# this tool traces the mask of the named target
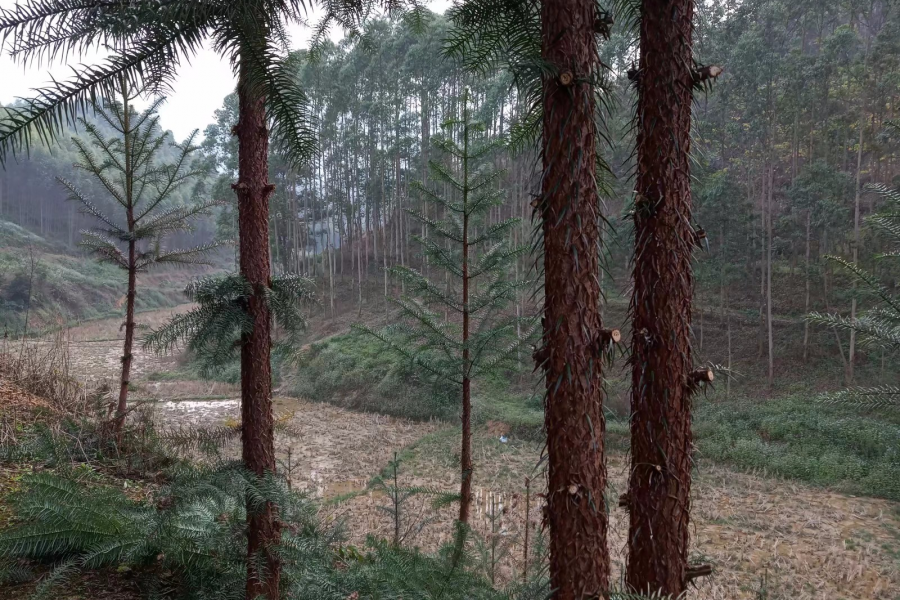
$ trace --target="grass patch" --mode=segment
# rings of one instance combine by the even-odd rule
[[[35,332],[62,325],[67,322],[122,314],[124,310],[120,306],[127,288],[127,274],[113,265],[102,263],[53,243],[9,222],[0,221],[0,324],[8,333],[19,334],[24,328],[27,311],[29,332]],[[179,297],[177,291],[148,286],[139,287],[136,303],[139,312],[173,305]],[[32,273],[32,257],[35,265]]]
[[[793,396],[774,400],[737,400],[726,402],[701,404],[695,414],[694,431],[702,457],[746,469],[762,470],[772,474],[832,488],[848,493],[900,500],[900,425],[890,416],[863,413],[854,407],[824,405],[806,397]]]
[[[461,398],[451,385],[426,379],[402,357],[388,350],[376,339],[356,331],[311,344],[288,382],[289,393],[315,402],[325,402],[350,409],[390,415],[415,420],[437,419],[456,423],[459,418]],[[535,387],[537,381],[531,372],[531,364],[529,359],[520,371],[497,372],[473,383],[473,423],[477,426],[493,421],[501,422],[508,426],[511,437],[535,440],[541,438],[543,425],[542,390]]]
[[[449,420],[456,417],[458,401],[454,401],[445,386],[432,385],[418,377],[416,372],[401,358],[385,349],[379,341],[360,333],[352,332],[312,344],[305,353],[288,387],[291,394],[313,401],[329,403],[346,408],[419,420],[435,418]]]

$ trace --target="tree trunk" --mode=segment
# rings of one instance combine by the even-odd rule
[[[626,582],[631,591],[677,598],[685,591],[689,533],[691,466],[691,403],[693,394],[691,332],[693,278],[692,259],[694,240],[689,162],[692,90],[691,60],[693,0],[643,0],[640,30],[640,70],[638,82],[637,173],[636,185],[634,284],[632,300],[632,408],[631,427],[630,520]]]
[[[767,248],[765,238],[767,220],[766,206],[767,164],[764,159],[761,171],[760,214],[760,298],[759,311],[760,327],[758,337],[758,359],[762,359],[763,355],[766,323],[765,318],[766,290],[767,263],[766,258],[766,250]]]
[[[135,327],[134,314],[136,287],[136,242],[132,237],[128,244],[128,285],[126,299],[125,337],[123,351],[119,394],[114,427],[117,445],[121,446],[124,441],[124,428],[127,411],[127,403],[130,379],[130,374],[133,358],[132,353]],[[135,226],[133,199],[133,163],[131,131],[128,97],[128,87],[122,82],[123,112],[124,162],[126,215],[128,232],[133,234]]]
[[[726,309],[726,290],[724,273],[723,272],[721,294],[721,313],[726,325],[726,368],[727,374],[725,384],[725,395],[726,401],[730,396],[730,385],[732,377],[732,337],[730,316]]]
[[[541,8],[542,56],[560,75],[545,75],[543,83],[543,178],[539,208],[544,242],[544,283],[543,348],[535,354],[538,365],[543,367],[546,387],[545,416],[549,476],[546,513],[550,531],[550,586],[557,600],[605,597],[608,591],[609,559],[606,542],[608,522],[604,498],[607,477],[604,450],[605,421],[602,406],[601,356],[597,347],[601,330],[599,271],[598,191],[594,173],[597,137],[593,80],[599,68],[594,29],[595,3],[591,0],[543,0]]]
[[[805,278],[805,294],[804,315],[809,314],[810,309],[811,265],[811,209],[807,209],[806,218],[805,256],[805,267],[806,271]],[[808,320],[804,319],[803,356],[803,361],[807,363],[809,348],[809,324]]]
[[[772,277],[773,267],[772,263],[773,249],[773,222],[774,212],[773,208],[774,202],[773,194],[774,180],[774,165],[770,163],[768,178],[767,219],[767,227],[766,231],[767,239],[766,270],[767,277],[766,282],[766,315],[768,362],[767,382],[769,391],[772,391],[774,384],[774,353],[773,320]]]
[[[275,458],[270,355],[271,350],[270,311],[264,295],[270,284],[270,268],[268,224],[268,200],[275,187],[268,182],[268,135],[265,111],[265,99],[254,95],[248,85],[242,67],[238,87],[239,121],[235,129],[238,138],[239,166],[238,182],[233,186],[238,197],[240,272],[254,290],[245,308],[253,325],[251,331],[241,335],[242,457],[245,467],[260,477],[273,474],[276,468]],[[280,541],[280,526],[275,505],[269,502],[261,509],[248,506],[248,553],[246,595],[247,600],[263,596],[271,600],[279,599],[280,563],[274,548]],[[256,569],[260,563],[265,565],[264,569]]]
[[[124,428],[127,411],[127,403],[130,380],[130,375],[133,359],[133,346],[135,327],[136,269],[136,257],[135,240],[130,240],[129,244],[128,257],[129,261],[128,276],[128,288],[126,298],[125,338],[124,342],[120,383],[120,388],[116,413],[115,428],[116,443],[121,446],[124,441]],[[129,221],[132,221],[131,210],[129,210]],[[133,226],[129,228],[133,230]]]
[[[460,504],[459,519],[460,523],[468,523],[471,500],[473,469],[471,446],[471,383],[469,374],[470,364],[470,349],[468,345],[470,330],[469,295],[470,288],[468,257],[469,222],[468,207],[468,190],[465,188],[463,200],[464,212],[463,218],[462,267],[462,305],[463,309],[462,320],[463,331],[462,335],[463,347],[462,413],[461,470]],[[463,161],[463,182],[468,182],[468,161],[466,157]],[[464,142],[464,155],[468,157],[468,130]],[[467,115],[465,108],[463,113]]]
[[[862,163],[865,120],[864,111],[859,118],[859,131],[854,209],[854,219],[852,261],[854,266],[858,266],[858,256],[860,240],[860,210],[861,188],[861,171]],[[854,368],[856,353],[856,330],[851,327],[847,363],[847,385],[852,385],[854,377]],[[851,301],[851,321],[855,321],[857,314],[857,301],[856,294],[858,278],[854,277],[852,286],[853,294]]]

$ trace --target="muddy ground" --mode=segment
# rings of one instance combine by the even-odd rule
[[[696,561],[714,565],[714,575],[701,581],[691,597],[718,599],[900,599],[900,504],[883,500],[848,496],[764,476],[740,473],[701,461],[693,486],[692,551]],[[362,545],[368,533],[389,537],[395,529],[385,510],[389,497],[368,487],[371,478],[385,468],[396,452],[402,457],[399,484],[453,492],[457,481],[457,431],[449,424],[410,422],[381,415],[356,413],[304,399],[276,396],[276,411],[289,425],[290,433],[279,434],[279,457],[295,486],[323,498],[323,518],[345,527],[350,543]],[[522,576],[524,529],[531,522],[530,539],[540,536],[541,482],[539,445],[514,439],[504,443],[486,430],[475,436],[476,531],[486,573],[493,571],[498,583]],[[178,365],[178,357],[155,357],[137,348],[133,378],[136,396],[159,399],[157,417],[167,426],[213,426],[235,421],[239,417],[238,390],[232,385],[167,377]],[[91,385],[116,378],[122,346],[119,320],[109,319],[75,327],[66,336],[74,372]],[[454,508],[433,509],[428,495],[414,496],[404,508],[405,543],[432,550],[449,539]],[[620,508],[612,508],[610,545],[617,575],[622,570],[628,517]],[[610,456],[610,508],[627,483],[626,455]],[[152,327],[161,324],[171,310],[140,314],[138,320]],[[532,479],[528,518],[525,513],[525,480]]]

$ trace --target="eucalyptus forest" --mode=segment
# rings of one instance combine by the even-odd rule
[[[900,15],[896,0],[408,0],[0,0],[0,448],[0,599],[335,599],[897,599],[900,592]],[[36,73],[40,86],[19,85]]]

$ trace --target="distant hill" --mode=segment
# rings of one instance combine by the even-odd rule
[[[18,336],[24,331],[26,324],[30,333],[82,320],[124,313],[122,306],[126,285],[125,273],[112,265],[102,264],[61,243],[42,237],[8,221],[0,220],[0,329],[9,336]],[[184,301],[182,290],[189,279],[209,270],[202,268],[177,268],[143,274],[138,281],[138,310],[144,310],[174,305]]]

